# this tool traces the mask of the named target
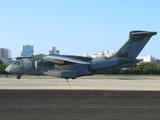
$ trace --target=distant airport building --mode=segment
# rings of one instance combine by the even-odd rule
[[[86,53],[82,56],[87,57],[92,57],[90,56]]]
[[[58,54],[59,56],[60,51],[55,48],[57,47],[52,47],[48,52],[49,55]]]
[[[139,57],[139,56],[135,59],[142,60],[142,62],[154,62],[156,60],[154,56],[153,58],[152,55],[147,55],[149,56]]]
[[[28,56],[32,56],[34,52],[34,47],[31,45],[22,45],[21,48],[21,56],[28,57]]]
[[[101,57],[111,57],[112,56],[117,52],[113,50],[114,51],[108,52],[110,51],[101,51],[97,52],[92,55],[92,58]]]
[[[116,52],[114,51],[108,52],[110,51],[101,51],[94,53],[92,56],[92,58],[101,57],[110,57],[114,55],[115,55]],[[149,55],[147,56],[140,57],[139,55],[136,59],[141,60],[143,62],[152,62],[156,61],[155,57],[152,57],[152,55]]]
[[[2,59],[6,59],[11,58],[11,50],[10,50],[6,48],[0,48],[0,58]]]
[[[11,58],[11,50],[10,50],[6,48],[0,48],[0,59],[5,63],[9,64],[13,63],[12,59]]]

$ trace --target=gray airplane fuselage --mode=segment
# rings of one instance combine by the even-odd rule
[[[24,74],[31,75],[47,75],[59,77],[64,78],[75,78],[81,76],[87,75],[98,74],[108,72],[114,70],[116,70],[123,67],[127,67],[139,62],[138,60],[134,59],[125,58],[115,57],[103,57],[91,58],[79,56],[67,56],[63,55],[63,56],[68,57],[75,58],[75,57],[88,62],[92,64],[85,65],[87,64],[74,64],[72,63],[64,65],[56,64],[52,62],[45,62],[41,59],[43,59],[43,57],[27,58],[21,58],[17,60],[17,63],[12,64],[5,70],[8,72],[14,74],[20,75]],[[37,60],[38,62],[38,65],[35,65],[35,64]]]

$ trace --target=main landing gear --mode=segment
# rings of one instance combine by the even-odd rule
[[[73,80],[77,78],[75,77],[71,77],[72,80],[73,78]],[[68,78],[70,77],[65,77],[66,80],[70,79]]]

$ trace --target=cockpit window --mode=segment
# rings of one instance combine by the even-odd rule
[[[12,64],[19,65],[20,65],[20,61],[16,61]]]

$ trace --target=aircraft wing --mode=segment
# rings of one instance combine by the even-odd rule
[[[45,61],[53,62],[56,63],[60,64],[64,64],[65,61],[68,62],[80,64],[91,64],[91,63],[81,60],[69,57],[61,56],[56,56],[52,55],[54,56],[46,56],[42,59]]]

